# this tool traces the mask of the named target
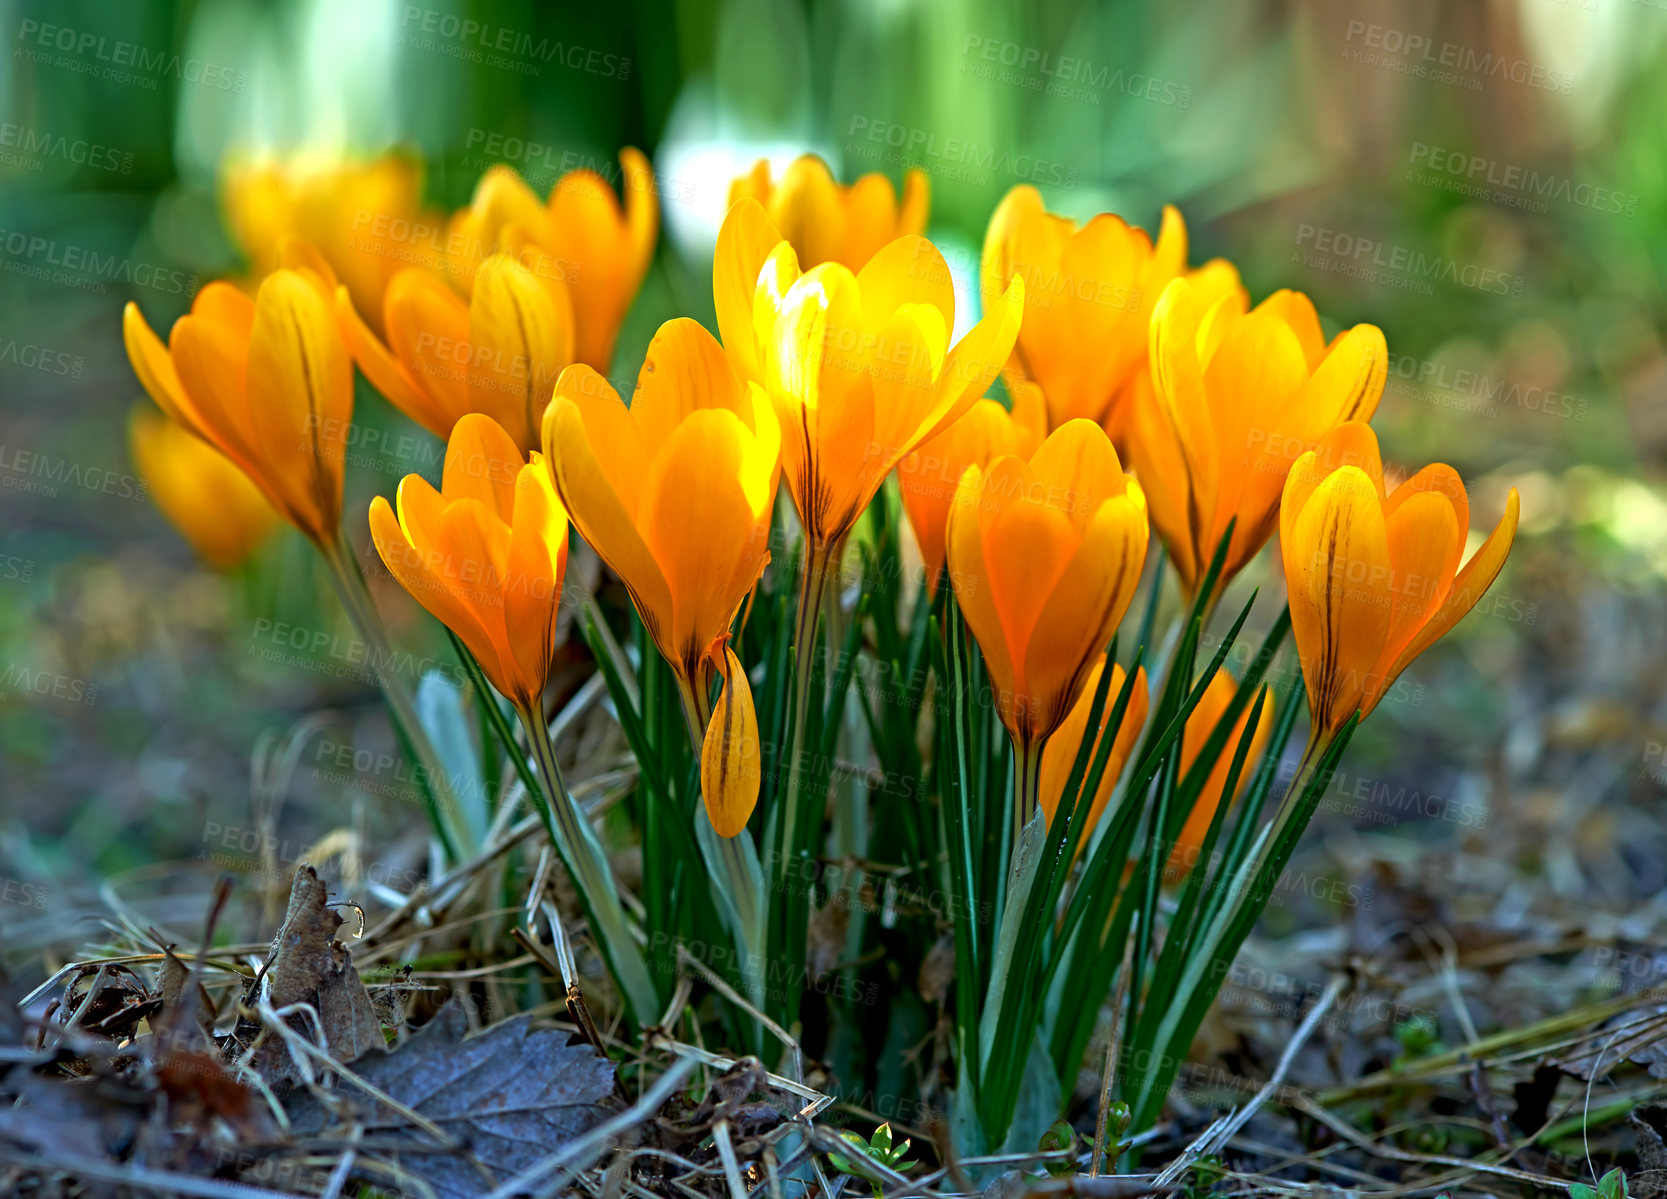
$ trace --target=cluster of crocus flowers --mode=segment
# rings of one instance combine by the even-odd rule
[[[338,547],[345,457],[353,410],[353,367],[337,311],[336,282],[327,264],[304,244],[286,242],[281,267],[264,278],[254,299],[227,282],[212,282],[197,294],[190,312],[175,323],[165,346],[131,301],[124,312],[124,335],[129,358],[142,385],[167,415],[222,453],[254,483],[278,512],[323,550]]]
[[[234,238],[249,258],[257,281],[280,266],[280,245],[291,236],[314,246],[330,265],[358,308],[380,321],[382,295],[394,275],[405,265],[413,246],[429,240],[440,228],[440,216],[425,214],[420,205],[422,173],[415,159],[391,152],[363,162],[309,153],[282,160],[269,156],[242,158],[231,163],[221,179],[224,210]]]
[[[682,317],[662,325],[649,349],[629,408],[602,376],[583,364],[563,372],[544,420],[544,447],[555,484],[579,532],[624,583],[651,638],[677,677],[695,740],[702,745],[703,791],[707,814],[719,835],[732,838],[744,829],[759,795],[761,750],[746,673],[727,643],[733,622],[768,561],[769,534],[782,436],[775,412],[761,388],[739,376],[718,342],[696,322]],[[716,675],[725,682],[715,711],[707,700]]]
[[[659,219],[655,179],[647,158],[629,146],[620,155],[623,205],[608,182],[594,170],[580,168],[560,176],[544,202],[511,167],[498,165],[488,170],[477,185],[471,205],[453,216],[445,238],[452,282],[467,292],[475,286],[479,269],[495,254],[508,253],[557,296],[556,305],[571,311],[574,324],[572,359],[607,373],[620,325],[643,280],[654,251]]]
[[[1383,391],[1388,354],[1381,330],[1362,323],[1326,342],[1312,303],[1301,293],[1281,290],[1247,312],[1242,290],[1228,288],[1215,296],[1186,279],[1176,279],[1165,289],[1150,323],[1150,379],[1162,418],[1141,423],[1131,451],[1151,501],[1152,521],[1169,552],[1186,596],[1196,594],[1230,522],[1234,531],[1216,587],[1216,596],[1271,537],[1287,473],[1300,455],[1343,422],[1369,420]]]
[[[437,436],[447,438],[462,417],[472,412],[490,416],[525,453],[538,444],[544,410],[562,370],[574,361],[575,314],[566,289],[549,287],[516,257],[506,253],[491,255],[478,266],[467,301],[435,274],[415,268],[400,272],[389,285],[380,316],[386,342],[345,302],[340,306],[355,358],[364,374],[386,399]]]
[[[1041,388],[1051,428],[1077,417],[1106,422],[1116,401],[1143,362],[1147,349],[1147,323],[1158,293],[1186,268],[1186,228],[1177,210],[1166,207],[1157,242],[1111,213],[1100,213],[1083,225],[1046,211],[1040,192],[1023,184],[1007,193],[989,223],[981,263],[981,288],[987,304],[1017,275],[1025,281],[1025,313],[1008,372],[1009,380],[1029,380]]]
[[[521,710],[535,707],[543,693],[557,645],[557,618],[567,557],[567,518],[541,457],[536,451],[526,461],[516,441],[488,416],[472,412],[458,421],[447,444],[439,491],[416,473],[405,476],[397,491],[397,511],[383,496],[374,497],[369,512],[370,529],[379,555],[391,574],[416,600],[463,641],[492,685]]]
[[[245,561],[270,534],[280,518],[255,484],[220,451],[170,418],[142,402],[132,410],[129,427],[131,455],[151,499],[209,566],[227,572]]]
[[[1039,801],[1041,754],[1048,739],[1066,719],[1125,612],[1138,584],[1148,543],[1146,502],[1140,485],[1124,474],[1114,448],[1099,425],[1080,419],[1061,426],[1027,459],[1012,455],[994,458],[985,469],[971,465],[963,476],[949,517],[947,561],[957,600],[980,647],[990,675],[996,709],[1014,743],[1020,771],[1019,814],[1026,821]]]
[[[1519,513],[1518,492],[1511,488],[1503,517],[1461,569],[1469,526],[1469,500],[1461,479],[1445,463],[1428,465],[1388,493],[1375,433],[1365,423],[1347,422],[1298,459],[1286,480],[1278,518],[1291,616],[1316,741],[1335,735],[1358,710],[1363,719],[1383,698],[1408,664],[1449,630],[1475,605],[1499,573],[1514,539]]]
[[[901,200],[888,177],[877,172],[865,175],[849,186],[838,184],[826,163],[816,155],[805,155],[793,161],[779,180],[773,180],[769,160],[759,159],[750,172],[731,181],[728,202],[730,209],[743,197],[759,202],[794,249],[801,267],[807,269],[825,262],[837,262],[857,272],[883,247],[902,236],[925,233],[930,208],[930,187],[925,171],[915,167],[906,172]]]

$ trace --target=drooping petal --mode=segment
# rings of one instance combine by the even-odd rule
[[[704,736],[701,753],[702,794],[709,819],[719,835],[729,839],[743,832],[757,802],[762,778],[762,756],[757,721],[747,674],[725,638],[713,649],[713,657],[721,660],[722,688]]]
[[[253,482],[233,463],[209,443],[169,417],[142,404],[134,408],[129,423],[131,451],[136,468],[151,498],[209,566],[226,571],[245,560],[271,532],[279,517]]]

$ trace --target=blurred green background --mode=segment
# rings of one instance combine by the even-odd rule
[[[765,155],[780,167],[808,148],[826,156],[841,179],[920,166],[932,177],[932,234],[953,264],[969,320],[985,220],[1010,186],[1035,182],[1053,209],[1080,218],[1108,209],[1151,229],[1164,202],[1185,212],[1197,261],[1223,254],[1238,263],[1255,300],[1284,285],[1310,292],[1331,329],[1365,320],[1384,327],[1394,360],[1376,426],[1395,463],[1452,462],[1471,487],[1473,524],[1491,528],[1511,483],[1523,491],[1522,538],[1496,589],[1359,737],[1303,851],[1380,896],[1425,894],[1435,879],[1497,863],[1531,910],[1545,889],[1628,910],[1667,885],[1661,808],[1667,775],[1666,493],[1667,323],[1667,3],[1624,0],[1503,0],[1463,5],[1264,0],[1191,4],[704,0],[577,5],[477,3],[30,0],[0,11],[0,425],[0,944],[21,956],[87,936],[107,877],[158,919],[196,923],[203,879],[168,864],[253,865],[254,808],[282,805],[283,861],[336,826],[351,826],[394,871],[421,867],[421,818],[375,774],[337,766],[337,747],[392,748],[373,690],[336,674],[331,644],[267,662],[275,622],[346,636],[311,552],[287,530],[237,579],[208,575],[143,494],[126,451],[126,412],[141,393],[121,348],[120,309],[130,298],[163,331],[204,281],[243,269],[215,203],[223,156],[248,149],[361,155],[401,146],[425,162],[428,206],[458,208],[486,165],[507,160],[543,194],[565,169],[587,165],[617,180],[617,149],[634,144],[652,156],[663,194],[662,246],[620,340],[613,376],[629,381],[657,324],[685,312],[711,322],[708,264],[730,177]],[[440,460],[371,453],[349,470],[349,512]],[[403,595],[381,594],[398,638],[416,654],[446,655],[435,629]],[[358,415],[369,428],[413,432],[361,384]],[[271,750],[295,736],[294,777],[272,779]]]

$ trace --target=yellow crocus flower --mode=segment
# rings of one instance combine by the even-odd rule
[[[986,468],[970,466],[962,478],[949,520],[947,562],[958,603],[983,653],[991,678],[996,709],[1012,738],[1018,756],[1020,817],[1026,820],[1037,804],[1042,747],[1067,717],[1126,610],[1140,579],[1148,538],[1146,501],[1139,484],[1125,475],[1105,431],[1091,421],[1076,420],[1059,427],[1026,459],[1016,456],[995,457]]]
[[[659,223],[656,183],[648,159],[630,146],[621,151],[623,207],[610,184],[592,169],[570,170],[554,183],[547,200],[542,202],[516,171],[505,165],[494,166],[481,177],[470,206],[452,217],[445,240],[453,262],[452,281],[466,292],[474,288],[477,269],[494,254],[509,253],[551,291],[565,294],[574,322],[573,359],[604,373],[610,369],[615,341],[626,313],[641,284],[653,254]]]
[[[487,415],[471,412],[458,421],[447,444],[440,490],[416,473],[405,476],[397,488],[397,512],[382,495],[373,498],[368,519],[376,548],[391,573],[420,604],[463,640],[491,684],[521,709],[534,708],[543,692],[557,645],[557,620],[567,556],[567,518],[539,453],[525,459],[513,438]]]
[[[1498,575],[1513,543],[1519,515],[1519,496],[1512,487],[1500,522],[1461,570],[1469,527],[1469,502],[1462,482],[1450,466],[1432,463],[1387,493],[1376,436],[1365,423],[1349,422],[1332,431],[1297,461],[1285,483],[1279,515],[1281,543],[1293,634],[1301,664],[1315,742],[1333,735],[1357,711],[1368,716],[1409,663],[1453,627],[1474,606]]]
[[[353,355],[367,378],[392,404],[441,438],[449,438],[456,423],[469,412],[490,415],[526,453],[538,443],[544,410],[560,372],[574,360],[575,316],[566,290],[547,288],[527,266],[508,254],[494,254],[480,264],[467,302],[435,275],[415,268],[400,272],[387,289],[381,323],[387,332],[385,343],[348,303],[342,306],[342,319],[350,332]]]
[[[353,407],[352,360],[337,317],[338,288],[327,264],[306,246],[288,242],[281,267],[263,280],[254,299],[224,281],[209,284],[197,294],[190,313],[177,321],[165,346],[130,301],[124,310],[124,338],[131,363],[144,388],[168,415],[221,452],[258,486],[276,510],[324,550],[338,545],[344,465]]]
[[[1247,312],[1242,291],[1230,290],[1215,295],[1186,279],[1176,279],[1164,290],[1150,327],[1150,365],[1153,390],[1164,420],[1144,427],[1137,442],[1139,468],[1150,499],[1153,525],[1164,540],[1188,598],[1195,594],[1230,520],[1237,522],[1212,602],[1271,537],[1287,472],[1299,456],[1342,422],[1370,419],[1382,394],[1388,354],[1380,329],[1361,323],[1326,343],[1313,305],[1303,293],[1281,290]]]
[[[358,308],[380,322],[384,290],[397,272],[438,237],[443,219],[421,210],[421,167],[407,156],[390,153],[365,161],[321,160],[303,154],[287,160],[246,157],[234,160],[224,173],[221,186],[223,207],[234,238],[250,259],[257,280],[279,267],[279,248],[286,237],[295,237],[315,247],[330,265]]]
[[[779,181],[773,181],[768,160],[760,159],[748,173],[731,181],[728,206],[745,197],[758,201],[794,248],[801,266],[806,269],[824,262],[838,262],[858,272],[879,249],[900,236],[925,232],[930,204],[930,188],[927,174],[917,167],[906,171],[901,204],[889,178],[877,172],[864,175],[848,187],[836,182],[826,162],[809,153],[793,161]]]
[[[1109,212],[1096,215],[1084,225],[1046,211],[1039,191],[1022,184],[1009,191],[993,214],[986,235],[981,264],[981,286],[987,305],[1016,273],[1024,280],[1027,302],[1008,377],[1031,380],[1042,389],[1051,428],[1077,417],[1104,422],[1145,356],[1148,318],[1164,285],[1183,271],[1186,260],[1186,231],[1179,212],[1166,206],[1158,241]]]
[[[630,407],[594,369],[579,363],[563,373],[544,419],[543,444],[556,487],[583,538],[624,582],[650,635],[678,679],[695,742],[703,746],[703,791],[712,826],[725,838],[743,830],[758,798],[761,760],[756,720],[744,671],[726,643],[732,623],[767,562],[773,498],[776,493],[781,432],[775,412],[761,388],[740,378],[717,341],[695,321],[682,318],[664,323],[650,346]],[[707,702],[715,673],[727,680],[716,711]]]

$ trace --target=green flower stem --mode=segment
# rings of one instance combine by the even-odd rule
[[[598,947],[635,1020],[642,1028],[654,1024],[661,1014],[656,993],[645,958],[627,922],[610,867],[593,828],[577,808],[563,782],[548,729],[536,704],[516,704],[545,789],[529,793],[563,864],[572,879]]]
[[[368,664],[375,675],[391,714],[397,735],[418,765],[430,822],[450,862],[462,861],[458,848],[461,843],[451,823],[461,812],[452,788],[450,777],[419,718],[411,692],[391,664],[395,661],[391,644],[356,559],[346,542],[340,539],[332,545],[320,547],[336,591],[360,639],[366,644]]]
[[[838,562],[840,545],[820,545],[808,540],[802,579],[794,646],[795,669],[792,724],[792,756],[788,764],[788,777],[779,817],[778,851],[774,865],[778,878],[784,877],[796,844],[796,827],[798,810],[809,764],[806,760],[806,744],[810,710],[817,621],[832,570]],[[819,705],[822,701],[822,696],[814,696]]]

